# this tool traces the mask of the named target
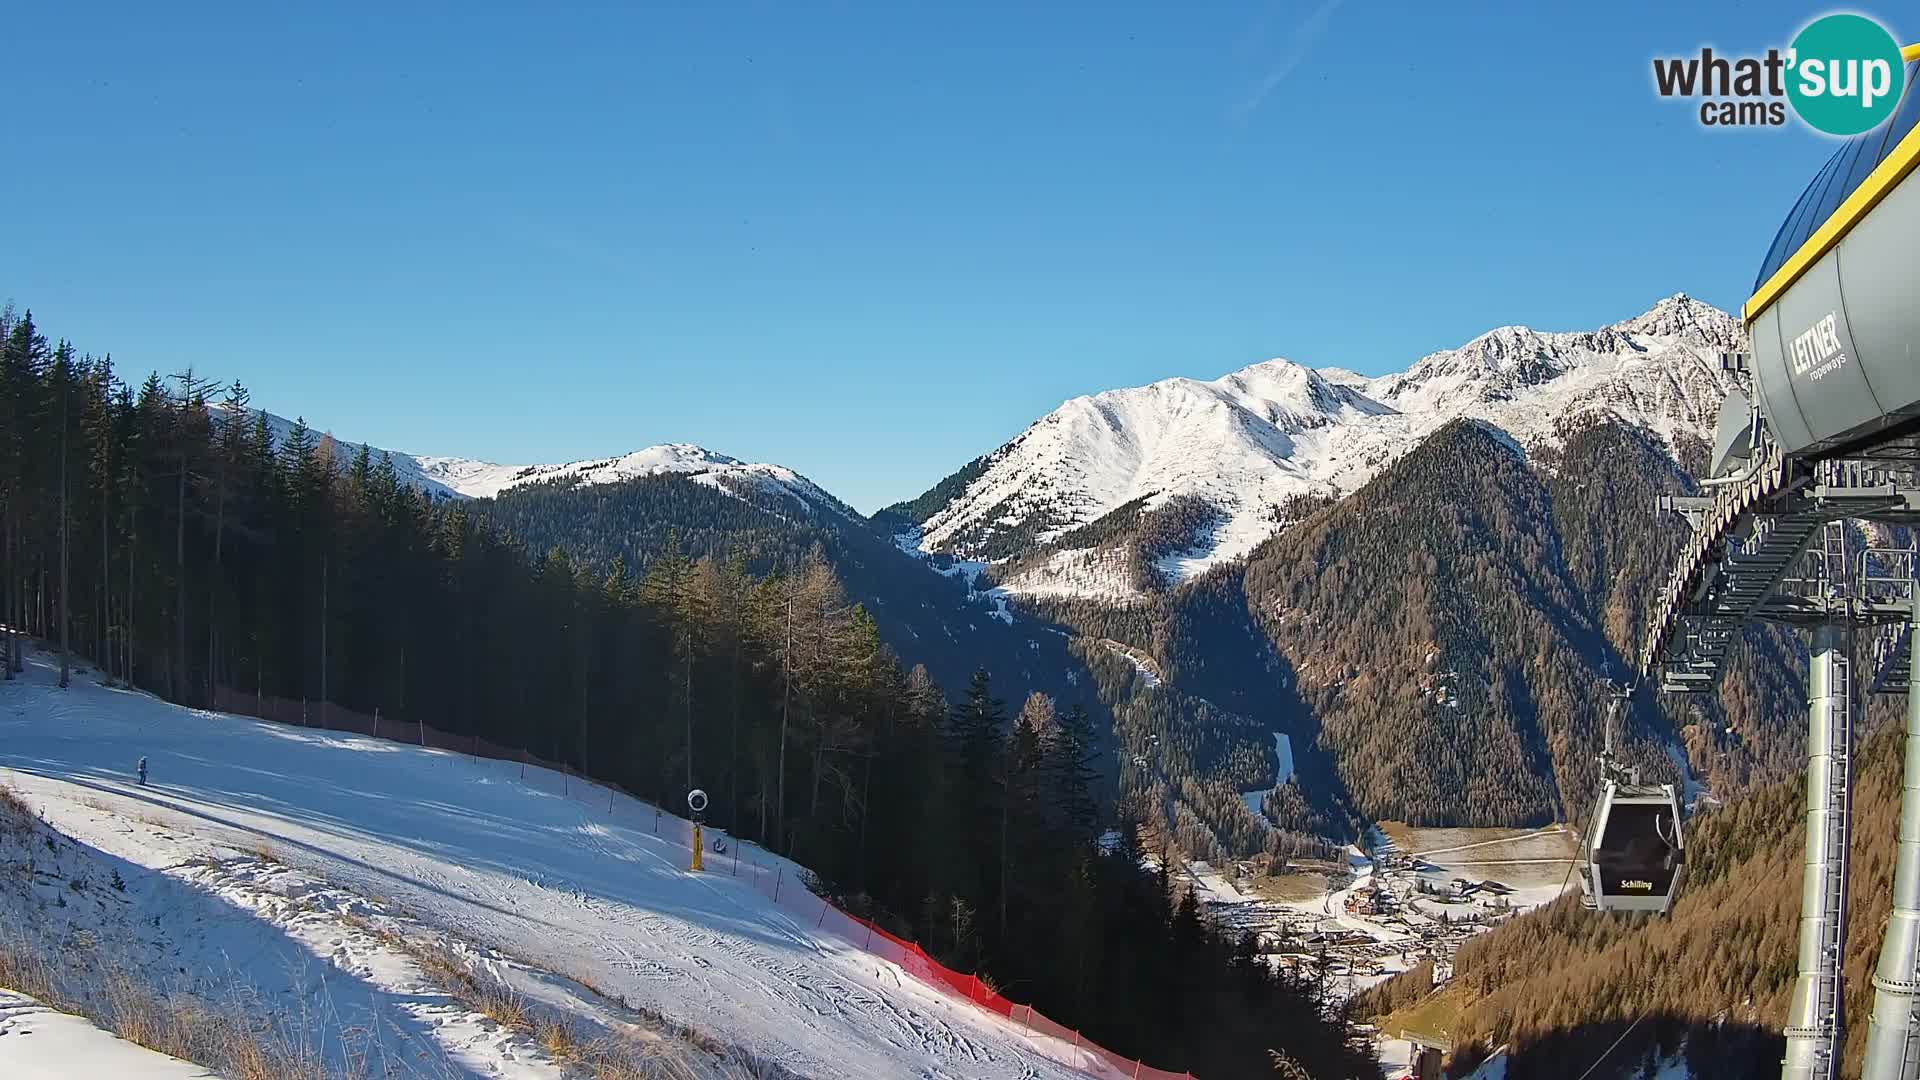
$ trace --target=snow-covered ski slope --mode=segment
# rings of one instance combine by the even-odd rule
[[[551,772],[411,746],[184,709],[142,694],[103,688],[90,673],[62,693],[46,660],[36,657],[24,678],[0,685],[0,782],[9,782],[58,829],[140,865],[171,866],[182,852],[130,837],[146,819],[166,821],[184,848],[196,839],[246,849],[262,845],[299,873],[563,975],[580,980],[799,1074],[814,1077],[1069,1077],[1100,1068],[1091,1056],[940,993],[852,941],[853,924],[799,887],[793,865],[744,844],[740,862],[710,855],[706,874],[687,872],[686,823],[635,800]],[[150,762],[150,787],[137,786],[131,770],[142,755]],[[102,825],[103,807],[120,816],[123,830]]]

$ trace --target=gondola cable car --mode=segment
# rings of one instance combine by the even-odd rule
[[[1584,903],[1595,910],[1668,913],[1684,881],[1685,855],[1681,800],[1676,784],[1642,782],[1638,768],[1625,767],[1614,754],[1614,728],[1619,714],[1631,698],[1632,687],[1612,693],[1603,736],[1603,748],[1600,758],[1602,781],[1583,844],[1587,864],[1583,876]]]

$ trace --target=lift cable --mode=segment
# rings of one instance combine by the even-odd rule
[[[1643,1011],[1627,1028],[1580,1076],[1577,1080],[1586,1080],[1645,1018],[1649,1012]]]
[[[1595,815],[1590,814],[1588,822],[1583,826],[1583,830],[1575,856],[1569,859],[1569,866],[1563,881],[1560,892],[1561,896],[1566,893],[1575,869],[1581,864],[1581,854],[1587,850],[1587,844]]]
[[[1609,687],[1609,704],[1603,723],[1602,784],[1608,779],[1613,760],[1613,732],[1617,714],[1625,702],[1630,699],[1635,687],[1629,684],[1623,691],[1615,691],[1610,676],[1610,665],[1603,666],[1603,676]],[[1564,877],[1560,893],[1564,894],[1568,889],[1574,870],[1580,865],[1582,857],[1588,850],[1587,846],[1597,814],[1591,814],[1584,826],[1575,857],[1569,860],[1569,867]]]

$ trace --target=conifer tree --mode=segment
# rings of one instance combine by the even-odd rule
[[[624,563],[566,544],[530,545],[474,501],[436,501],[403,484],[392,460],[294,423],[283,441],[236,381],[214,406],[197,375],[128,385],[66,343],[51,351],[30,319],[0,315],[0,624],[64,643],[118,681],[180,701],[262,713],[372,727],[382,737],[491,741],[502,753],[541,755],[674,807],[689,780],[724,794],[713,812],[736,836],[802,856],[819,890],[1120,1052],[1228,1076],[1277,1044],[1326,1075],[1346,1075],[1341,1026],[1309,998],[1280,987],[1260,1000],[1241,950],[1204,921],[1177,924],[1164,881],[1144,870],[1132,830],[1106,855],[1091,840],[1106,813],[1088,713],[1026,692],[1015,724],[983,667],[953,705],[926,667],[885,647],[874,611],[851,600],[836,554],[817,541],[716,550],[710,528],[684,545],[709,554],[688,558],[678,534],[643,561]],[[671,476],[636,484],[661,506],[725,507],[709,487]],[[1208,1013],[1175,1007],[1173,985],[1186,986]]]

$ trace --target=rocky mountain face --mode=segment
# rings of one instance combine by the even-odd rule
[[[1689,491],[1727,386],[1717,354],[1739,345],[1732,317],[1680,295],[1633,319],[1585,333],[1550,333],[1505,326],[1380,378],[1274,360],[1209,383],[1178,379],[1075,399],[895,513],[912,523],[904,542],[923,551],[974,557],[1016,611],[1046,615],[1082,634],[1140,650],[1164,676],[1164,693],[1187,693],[1288,737],[1310,813],[1264,815],[1299,828],[1333,815],[1439,824],[1517,824],[1585,815],[1610,679],[1626,682],[1651,601],[1683,536],[1678,521],[1657,519],[1657,496]],[[1790,768],[1803,745],[1795,679],[1799,648],[1789,635],[1756,631],[1715,696],[1636,700],[1620,734],[1644,768],[1721,797]],[[1134,785],[1149,804],[1152,779]]]
[[[1245,555],[1293,518],[1303,500],[1338,499],[1352,493],[1453,419],[1479,419],[1529,454],[1555,447],[1573,420],[1609,417],[1651,432],[1675,454],[1682,438],[1706,438],[1727,385],[1716,354],[1736,347],[1740,332],[1732,316],[1678,294],[1635,318],[1590,332],[1545,333],[1514,325],[1489,331],[1462,346],[1423,357],[1402,372],[1368,378],[1340,368],[1311,369],[1284,359],[1271,360],[1209,382],[1175,379],[1073,399],[917,499],[891,508],[920,526],[916,542],[926,550],[997,562],[1018,560],[997,576],[1000,585],[1018,595],[1133,600]],[[1127,507],[1143,514],[1184,499],[1189,529],[1139,571],[1076,533]]]

